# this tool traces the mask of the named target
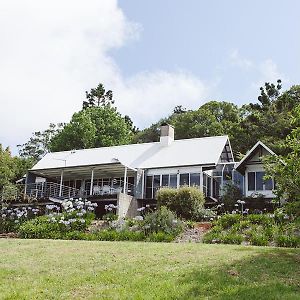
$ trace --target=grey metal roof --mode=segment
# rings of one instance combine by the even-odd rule
[[[159,142],[126,145],[88,149],[68,151],[49,153],[44,156],[31,170],[39,170],[57,168],[114,164],[118,162],[130,168],[135,169],[141,168],[145,169],[166,167],[198,165],[217,164],[220,158],[222,152],[228,140],[228,136],[217,136],[213,137],[197,138],[189,139],[175,140],[168,146],[164,146]]]

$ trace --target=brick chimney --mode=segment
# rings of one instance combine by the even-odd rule
[[[164,123],[161,125],[161,129],[160,142],[162,146],[169,146],[174,140],[174,127],[166,123]]]

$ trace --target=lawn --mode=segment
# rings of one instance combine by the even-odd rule
[[[0,299],[208,299],[300,299],[300,250],[279,248],[222,245],[159,243],[76,241],[0,239]]]

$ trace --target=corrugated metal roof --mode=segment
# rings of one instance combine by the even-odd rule
[[[228,140],[228,136],[218,136],[212,137],[177,140],[173,141],[169,146],[164,146],[159,142],[125,145],[109,147],[96,148],[79,150],[47,153],[31,170],[38,170],[56,168],[106,164],[116,163],[116,159],[123,164],[131,168],[141,168],[145,169],[165,167],[198,165],[213,164],[217,164],[223,149]]]

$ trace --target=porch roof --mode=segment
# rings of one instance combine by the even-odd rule
[[[67,168],[98,165],[97,166],[111,165],[117,162],[132,169],[146,169],[168,167],[203,165],[216,165],[220,159],[223,150],[228,148],[227,152],[231,152],[228,136],[217,136],[213,137],[186,139],[173,141],[168,147],[159,142],[126,145],[88,149],[67,151],[50,153],[46,154],[31,170],[31,171]]]
[[[110,163],[112,164],[98,165],[77,166],[75,167],[63,167],[63,177],[67,180],[83,179],[87,179],[91,178],[92,169],[94,172],[94,178],[102,178],[123,177],[124,175],[125,167],[120,163]],[[36,170],[31,170],[31,173],[34,173],[35,175],[48,178],[59,179],[61,175],[62,168],[52,168],[48,169]],[[128,168],[127,172],[127,176],[134,176],[134,170]]]

